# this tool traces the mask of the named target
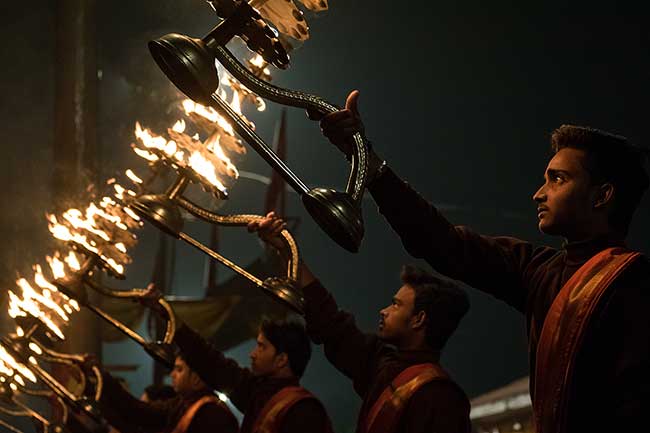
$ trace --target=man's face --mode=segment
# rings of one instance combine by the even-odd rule
[[[399,345],[399,342],[404,340],[404,336],[412,332],[413,314],[415,296],[415,292],[409,285],[403,285],[394,296],[390,305],[380,311],[380,321],[378,331],[378,336],[383,340],[392,344]]]
[[[581,234],[590,224],[594,216],[594,204],[598,188],[591,184],[590,175],[583,166],[583,162],[586,156],[584,150],[569,148],[563,148],[557,152],[548,164],[545,174],[545,182],[532,198],[537,202],[538,227],[543,233],[563,236],[571,239]]]
[[[257,336],[256,345],[250,354],[251,362],[251,370],[254,375],[259,376],[269,376],[276,372],[279,368],[278,354],[275,348],[267,339],[261,331]]]
[[[172,371],[170,375],[171,376],[172,386],[178,394],[187,394],[200,388],[200,378],[192,371],[181,357],[176,357]]]

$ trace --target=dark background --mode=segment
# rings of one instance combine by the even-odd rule
[[[564,123],[588,125],[619,133],[642,145],[648,145],[647,102],[650,95],[647,12],[620,2],[578,4],[530,2],[516,6],[487,2],[331,0],[329,11],[317,17],[308,16],[313,37],[294,54],[290,70],[274,72],[275,84],[315,93],[341,105],[350,89],[361,89],[360,105],[369,138],[394,169],[443,210],[452,222],[469,225],[486,234],[509,234],[540,243],[559,245],[560,240],[538,234],[532,194],[540,184],[549,154],[549,136],[553,129]],[[54,0],[29,2],[2,2],[0,19],[2,32],[0,80],[3,199],[0,218],[3,289],[13,287],[17,272],[24,272],[52,248],[43,216],[51,207],[51,167],[54,113]],[[98,113],[99,179],[111,178],[130,166],[144,172],[144,164],[129,150],[135,120],[160,131],[176,120],[169,103],[178,95],[149,58],[146,41],[172,31],[202,37],[216,22],[213,12],[200,0],[98,1],[97,44],[99,79]],[[345,309],[353,311],[362,330],[374,331],[380,310],[399,286],[399,265],[412,262],[369,199],[364,206],[366,233],[361,251],[353,256],[332,243],[307,216],[295,194],[288,194],[288,214],[302,219],[297,236],[304,258]],[[517,312],[470,288],[472,308],[443,355],[443,362],[471,398],[528,374],[524,324]],[[348,170],[345,161],[319,134],[317,125],[307,120],[301,110],[289,110],[289,165],[310,185],[343,187]],[[324,401],[338,432],[353,432],[359,401],[349,382],[331,367],[317,347],[303,383]],[[178,244],[173,290],[176,295],[202,295],[203,256]],[[105,346],[104,361],[111,363],[142,363],[137,372],[126,376],[135,395],[151,380],[151,362],[134,345]],[[144,285],[150,277],[158,235],[151,227],[144,228],[124,287]],[[236,230],[222,234],[222,253],[245,265],[263,251],[254,238]],[[232,199],[225,209],[260,213],[265,186],[242,178],[231,190]],[[646,196],[634,220],[628,244],[648,253],[650,204]],[[270,142],[280,109],[270,103],[266,112],[246,111],[260,134]],[[268,176],[271,169],[252,151],[236,162],[240,169]],[[209,229],[199,223],[190,223],[189,231],[205,240]],[[246,364],[250,344],[235,349],[232,353]],[[220,278],[231,275],[221,269]]]

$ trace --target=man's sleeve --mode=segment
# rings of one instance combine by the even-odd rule
[[[198,374],[207,385],[228,395],[234,405],[244,412],[253,394],[256,381],[250,370],[239,366],[237,362],[224,356],[221,352],[195,332],[185,325],[182,325],[175,334],[175,341],[183,353],[183,358],[191,369]]]
[[[645,274],[641,280],[629,281],[618,290],[608,306],[609,313],[601,320],[600,327],[611,329],[619,335],[611,335],[612,343],[608,347],[601,344],[604,350],[617,350],[613,385],[610,389],[610,395],[615,397],[611,408],[615,424],[621,427],[622,431],[632,428],[647,417],[647,405],[650,400],[650,313],[650,277],[646,272],[650,266],[647,259],[643,258],[639,263],[639,268],[646,268],[640,273]],[[616,325],[617,321],[622,321],[622,327]]]
[[[283,418],[280,433],[331,433],[331,426],[329,418],[322,404],[315,399],[309,398],[298,402],[292,407],[289,410]]]
[[[369,189],[381,213],[387,220],[389,224],[400,237],[405,248],[413,257],[424,259],[439,272],[499,298],[520,311],[524,310],[527,297],[524,272],[535,252],[531,243],[508,237],[492,237],[479,235],[466,227],[453,225],[444,218],[433,205],[423,198],[388,168],[370,185]]]
[[[317,280],[303,288],[306,305],[305,317],[309,334],[313,341],[317,344],[324,344],[325,355],[334,366],[353,381],[355,390],[359,395],[364,396],[369,385],[369,381],[385,348],[384,344],[374,335],[366,334],[359,330],[352,315],[339,309],[332,295]]]
[[[187,433],[238,433],[238,426],[236,418],[224,408],[216,405],[217,404],[205,404],[198,410],[188,428]]]
[[[147,432],[155,432],[163,430],[168,422],[169,408],[165,405],[154,405],[143,402],[139,400],[126,391],[119,382],[108,373],[103,373],[102,377],[104,382],[102,395],[99,403],[103,414],[109,423],[117,427],[125,425],[132,427],[138,427]]]

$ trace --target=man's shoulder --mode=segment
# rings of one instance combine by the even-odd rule
[[[313,395],[303,398],[292,405],[283,416],[280,431],[284,433],[289,433],[310,431],[315,432],[329,432],[331,424],[328,414],[323,404]]]
[[[285,419],[297,416],[304,418],[322,419],[327,418],[327,413],[323,404],[315,395],[309,393],[292,405],[286,412]]]
[[[196,413],[193,419],[192,424],[219,426],[227,427],[228,426],[237,425],[236,419],[228,407],[224,404],[216,400],[205,403],[201,406]]]
[[[412,400],[426,406],[437,407],[456,407],[460,409],[465,409],[469,410],[469,400],[463,389],[453,379],[447,378],[440,378],[431,380],[420,387],[412,396]]]

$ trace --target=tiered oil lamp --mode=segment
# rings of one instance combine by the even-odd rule
[[[308,212],[327,234],[347,251],[358,252],[364,231],[360,205],[365,188],[367,172],[367,144],[361,134],[354,135],[354,149],[351,160],[351,170],[345,192],[322,188],[309,188],[273,151],[243,118],[216,94],[219,84],[219,78],[215,64],[215,58],[241,83],[259,96],[281,104],[305,109],[311,113],[327,114],[339,109],[315,95],[285,89],[272,85],[254,74],[235,58],[224,45],[236,36],[241,37],[252,51],[257,52],[266,62],[285,69],[289,63],[288,54],[272,29],[264,22],[259,14],[248,2],[241,0],[227,0],[211,3],[222,20],[210,33],[200,40],[179,34],[169,34],[150,42],[149,47],[154,60],[176,87],[194,101],[213,108],[220,114],[230,120],[236,132],[276,170],[280,173],[288,184],[299,193]]]
[[[66,354],[55,351],[42,344],[36,336],[43,333],[43,329],[49,325],[32,316],[21,317],[18,322],[22,325],[17,328],[17,333],[0,338],[0,401],[1,399],[0,411],[17,416],[29,416],[40,422],[46,431],[61,432],[68,416],[68,407],[80,413],[84,413],[98,423],[104,422],[97,408],[97,403],[101,396],[103,383],[101,373],[97,367],[87,367],[82,356]],[[21,394],[47,398],[51,401],[55,401],[60,407],[62,415],[60,422],[52,423],[17,397]],[[42,363],[64,366],[72,371],[78,381],[74,391],[63,384],[42,367]],[[41,387],[33,388],[28,386],[29,382],[36,384]],[[22,326],[28,326],[27,331],[23,331]]]
[[[72,209],[65,212],[60,222],[55,216],[50,216],[50,229],[55,237],[68,242],[72,249],[85,257],[82,264],[75,253],[71,253],[65,260],[70,272],[66,273],[61,270],[55,275],[56,279],[52,283],[58,290],[81,305],[87,308],[141,346],[156,360],[169,366],[173,365],[174,357],[170,347],[175,332],[175,316],[169,304],[160,296],[151,296],[151,292],[142,289],[124,290],[115,290],[99,283],[95,272],[102,270],[113,277],[123,279],[124,264],[130,262],[130,258],[127,254],[127,248],[135,243],[135,238],[129,230],[141,224],[138,217],[127,207],[118,204],[105,196],[99,207],[92,205],[83,213]],[[165,335],[161,342],[148,342],[141,336],[91,302],[89,298],[88,288],[104,296],[129,300],[141,303],[163,317],[167,323]],[[118,194],[122,197],[130,191],[115,185]]]
[[[281,235],[291,253],[291,259],[285,276],[267,278],[263,280],[257,277],[189,235],[183,231],[184,221],[181,214],[180,207],[196,217],[211,223],[227,226],[244,226],[253,221],[264,218],[258,215],[232,215],[224,216],[208,210],[183,197],[184,192],[193,176],[189,171],[179,170],[176,180],[167,190],[164,194],[152,194],[144,195],[136,199],[131,206],[133,210],[169,235],[182,240],[203,252],[241,275],[258,286],[266,293],[301,314],[304,310],[304,300],[301,293],[294,285],[298,277],[298,265],[299,259],[297,246],[292,236],[287,230],[283,230]]]

